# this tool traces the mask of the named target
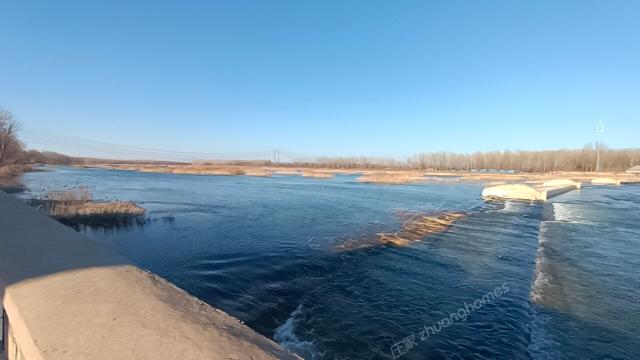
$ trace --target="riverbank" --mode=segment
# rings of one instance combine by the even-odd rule
[[[274,166],[240,165],[205,165],[171,164],[164,165],[139,163],[141,164],[105,164],[85,165],[81,167],[159,173],[188,174],[203,175],[232,176],[263,176],[282,175],[301,176],[319,178],[331,178],[336,175],[346,174],[351,175],[358,175],[357,181],[369,183],[394,184],[404,184],[420,182],[447,181],[459,181],[490,182],[494,185],[522,182],[541,183],[551,180],[565,179],[576,181],[597,183],[599,179],[612,179],[621,183],[630,182],[640,182],[640,176],[621,172],[573,172],[563,171],[544,173],[495,172],[479,171],[434,171],[383,169],[334,169],[330,168],[289,166],[284,165]]]
[[[18,193],[26,190],[25,186],[20,182],[20,177],[23,173],[34,170],[30,165],[7,165],[0,168],[0,190],[10,194],[14,193]]]
[[[9,177],[7,178],[0,178],[0,191],[3,191],[9,194],[19,193],[25,191],[26,187],[20,182],[19,178],[15,177]]]

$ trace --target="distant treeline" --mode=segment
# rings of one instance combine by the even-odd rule
[[[296,161],[295,165],[302,166],[338,168],[343,169],[355,168],[368,169],[402,169],[470,171],[475,169],[512,170],[527,172],[576,171],[595,171],[599,153],[600,157],[599,170],[606,171],[622,171],[640,163],[640,149],[609,149],[601,143],[594,146],[588,145],[578,150],[565,149],[561,150],[529,151],[500,151],[465,153],[442,152],[420,153],[403,160],[388,158],[360,157],[323,157],[306,161]]]
[[[595,171],[599,160],[599,170],[608,171],[622,171],[640,163],[640,149],[609,149],[602,143],[584,145],[582,149],[573,150],[569,149],[537,151],[499,151],[466,153],[440,152],[421,153],[402,160],[390,158],[362,157],[326,157],[275,164],[267,160],[238,160],[232,161],[194,160],[193,165],[230,165],[263,166],[273,165],[284,166],[319,167],[346,169],[403,169],[468,171],[485,169],[500,170],[513,170],[526,172],[575,171]],[[77,165],[102,163],[121,164],[150,163],[166,165],[185,163],[164,161],[149,161],[115,160],[73,157],[53,152],[26,150],[16,136],[20,126],[11,112],[0,108],[0,175],[8,170],[2,168],[41,163],[49,164]]]

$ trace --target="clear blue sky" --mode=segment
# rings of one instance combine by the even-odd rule
[[[605,123],[603,139],[610,147],[640,147],[640,1],[298,1],[51,1],[4,0],[0,4],[0,106],[13,111],[22,122],[27,146],[62,151],[78,155],[108,155],[109,146],[90,148],[82,139],[176,151],[233,154],[237,157],[270,152],[275,147],[295,154],[401,156],[423,151],[468,151],[482,150],[575,148],[593,140],[597,120]]]

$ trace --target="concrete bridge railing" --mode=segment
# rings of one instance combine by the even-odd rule
[[[151,359],[155,360],[198,359],[293,359],[298,358],[269,339],[258,334],[229,315],[206,304],[159,277],[144,271],[102,246],[49,218],[0,191],[0,294],[4,316],[0,359],[24,360],[83,359]]]

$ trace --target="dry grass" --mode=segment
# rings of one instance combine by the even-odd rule
[[[170,173],[179,174],[219,175],[232,176],[237,176],[241,175],[267,177],[273,174],[288,175],[301,175],[306,177],[325,178],[330,178],[335,176],[334,172],[325,170],[293,169],[284,169],[275,167],[271,167],[238,165],[171,165],[163,166],[143,164],[104,164],[95,166],[95,167],[120,170],[132,170],[144,172]]]
[[[335,177],[335,173],[327,171],[309,170],[304,170],[302,171],[302,175],[303,177],[324,178],[331,178]]]
[[[145,209],[132,202],[113,201],[105,202],[92,201],[93,197],[89,188],[85,186],[78,186],[76,187],[49,191],[39,199],[31,200],[31,204],[39,208],[40,211],[66,224],[71,225],[85,224],[106,226],[126,224],[144,215]]]
[[[32,167],[29,165],[8,165],[0,167],[0,178],[9,178],[18,176],[25,172],[31,171]]]
[[[48,202],[47,211],[48,215],[58,218],[68,218],[90,216],[120,215],[131,216],[136,216],[143,215],[145,210],[132,202],[123,202],[119,201],[107,202],[100,202],[69,200],[54,200]]]
[[[388,244],[398,246],[406,246],[412,242],[420,240],[429,235],[442,232],[450,227],[455,222],[465,217],[466,214],[459,212],[446,212],[434,216],[417,213],[404,223],[400,230],[394,233],[378,233],[378,241],[382,244]]]
[[[406,213],[400,214],[407,219],[403,223],[402,227],[396,232],[385,232],[376,234],[376,237],[353,240],[347,240],[334,248],[338,251],[348,251],[367,248],[384,245],[401,246],[405,246],[411,244],[412,242],[419,241],[430,235],[442,232],[449,228],[457,221],[466,217],[467,215],[461,212],[444,212],[436,215],[430,215],[422,213]]]
[[[410,183],[423,181],[425,180],[423,175],[419,173],[411,172],[377,172],[375,173],[371,173],[365,174],[357,178],[357,182],[375,183],[398,184]]]
[[[338,174],[362,174],[356,181],[368,183],[403,184],[417,182],[440,181],[447,177],[453,177],[457,181],[514,183],[529,181],[537,183],[555,179],[567,179],[588,182],[597,177],[610,177],[619,179],[623,182],[637,182],[639,176],[620,172],[565,172],[543,173],[501,173],[454,171],[435,171],[401,170],[397,169],[391,170],[343,169],[321,168],[283,165],[275,166],[236,164],[176,164],[162,165],[150,163],[138,163],[134,164],[99,164],[90,166],[110,169],[165,173],[235,176],[239,175],[254,176],[270,176],[266,174],[293,175],[318,178],[330,178]]]
[[[188,166],[173,166],[168,168],[168,172],[176,174],[189,174],[212,175],[226,176],[243,175],[245,172],[241,169],[236,167],[204,166]]]
[[[32,165],[8,165],[0,167],[0,191],[3,191],[7,193],[17,193],[25,191],[26,187],[21,183],[20,177],[24,172],[33,171]]]
[[[145,209],[132,202],[123,202],[119,201],[107,202],[81,201],[73,200],[32,200],[31,204],[39,208],[42,212],[55,219],[67,225],[78,226],[76,225],[115,226],[127,225],[136,222],[142,222]]]

